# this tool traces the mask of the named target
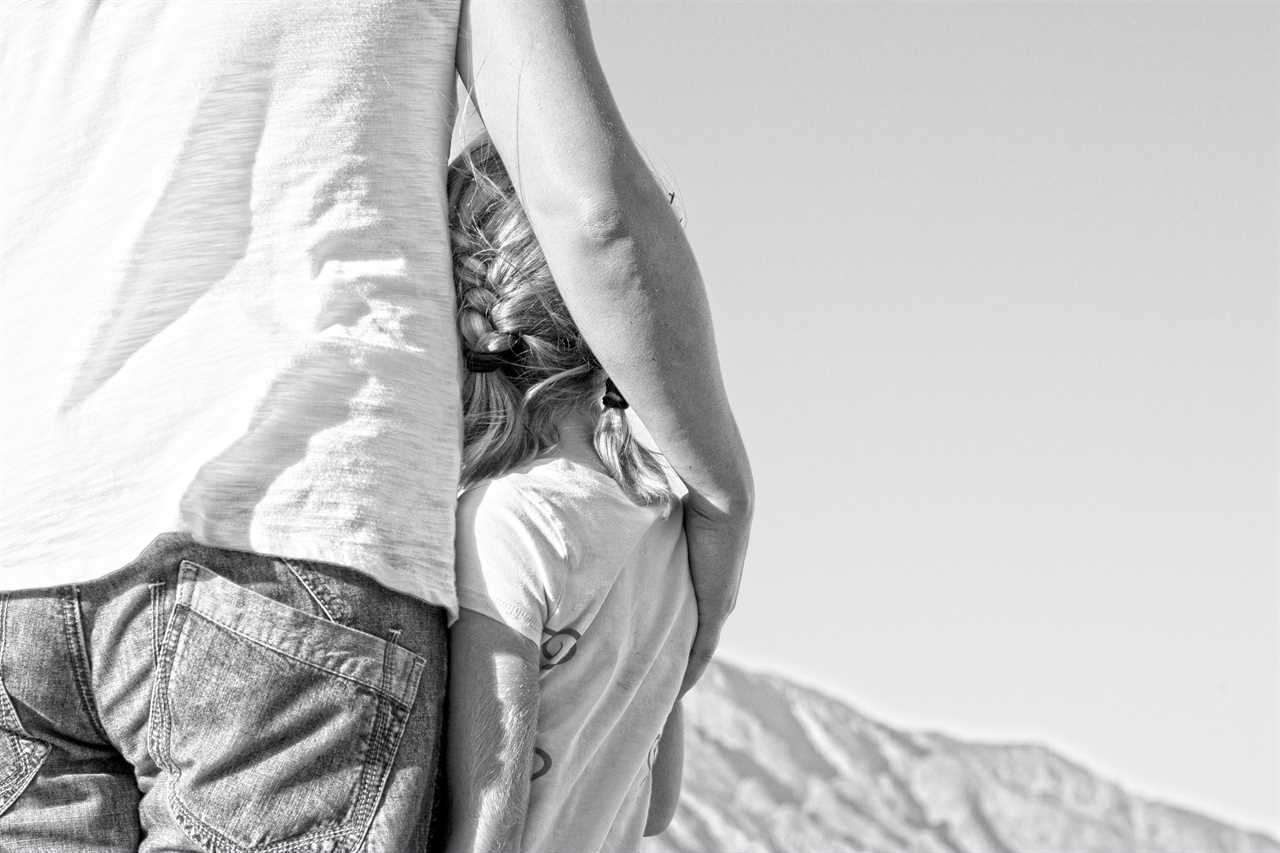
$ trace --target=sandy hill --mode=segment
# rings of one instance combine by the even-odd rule
[[[938,734],[901,731],[866,717],[842,702],[777,677],[752,674],[729,664],[717,663],[687,701],[687,748],[684,792],[676,821],[666,833],[645,843],[644,853],[1109,853],[1280,853],[1280,844],[1264,835],[1239,829],[1188,810],[1143,799],[1041,746],[972,744]]]

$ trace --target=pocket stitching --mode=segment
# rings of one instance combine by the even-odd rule
[[[357,629],[338,621],[331,621],[291,606],[239,584],[198,563],[184,559],[179,570],[179,592],[174,606],[195,614],[225,630],[290,659],[363,686],[392,700],[402,707],[409,707],[412,703],[408,695],[403,699],[392,690],[406,686],[414,667],[426,664],[421,655],[373,634]],[[361,650],[364,659],[370,661],[382,659],[382,667],[370,669],[367,674],[355,675],[338,671],[306,657],[301,657],[230,624],[221,617],[227,603],[223,598],[226,590],[233,590],[269,613],[275,611],[303,622],[306,630],[315,629],[352,637],[362,645],[374,644],[374,648]],[[388,680],[385,673],[390,652],[403,657],[409,666],[400,678]],[[202,575],[208,575],[208,587],[202,581]],[[238,616],[243,610],[225,611]]]
[[[179,634],[186,619],[187,609],[175,606],[170,615],[164,638],[160,645],[155,667],[148,727],[149,750],[157,765],[174,774],[175,778],[180,775],[173,767],[168,748],[172,713],[167,686],[176,649],[170,640]]]
[[[305,833],[298,838],[279,841],[247,849],[207,823],[181,799],[177,784],[172,785],[167,799],[187,834],[200,843],[210,845],[210,853],[288,853],[310,849],[317,843],[338,839],[346,841],[344,849],[357,850],[370,828],[414,706],[425,660],[413,653],[408,680],[407,703],[390,692],[392,653],[398,648],[386,643],[379,685],[373,685],[276,649],[190,606],[190,589],[185,597],[179,590],[156,664],[149,743],[154,761],[178,782],[182,775],[174,763],[170,747],[173,731],[173,715],[169,688],[180,640],[192,615],[201,616],[206,623],[241,640],[329,676],[336,676],[366,691],[375,703],[374,720],[369,732],[369,747],[364,754],[352,804],[345,826]],[[196,574],[179,575],[179,586],[194,586]]]
[[[391,692],[385,676],[380,684],[374,685],[308,660],[293,655],[269,645],[200,611],[181,605],[191,615],[201,618],[204,621],[240,638],[244,641],[297,663],[362,687],[402,707],[407,707],[399,698]]]
[[[10,742],[18,746],[16,752],[19,758],[18,769],[0,784],[0,814],[7,810],[23,793],[43,764],[51,748],[47,744],[35,743],[31,745],[35,755],[28,751],[16,736],[9,734]]]
[[[317,843],[354,835],[356,828],[332,829],[306,835],[300,839],[279,841],[264,847],[246,848],[241,846],[221,832],[206,823],[183,802],[175,789],[171,789],[169,796],[170,804],[185,831],[198,843],[213,845],[213,853],[220,853],[224,850],[234,853],[285,853],[293,849],[303,849],[312,847]]]
[[[20,787],[18,783],[28,774],[34,764],[38,763],[38,757],[33,754],[39,752],[42,746],[47,751],[47,745],[26,742],[13,732],[4,731],[5,739],[17,760],[15,768],[0,779],[0,795],[7,796],[12,793],[15,787]]]
[[[170,786],[168,799],[185,832],[199,843],[211,845],[211,853],[288,853],[292,850],[302,850],[321,842],[354,836],[366,817],[358,809],[365,804],[358,796],[351,810],[351,825],[309,833],[300,838],[278,841],[263,847],[245,848],[206,822],[182,800],[176,783]],[[184,605],[177,605],[167,631],[162,653],[164,664],[163,671],[158,665],[153,696],[153,709],[159,718],[151,728],[152,754],[157,763],[178,782],[183,775],[173,762],[169,745],[172,734],[172,712],[169,699],[169,683],[178,653],[177,645],[191,615],[203,615]],[[267,650],[276,651],[243,635],[206,616],[204,621]],[[391,697],[371,692],[377,707],[375,715],[380,714]],[[365,777],[369,763],[384,763],[365,761],[362,766],[359,786],[366,789]],[[330,675],[337,674],[287,655],[283,656]],[[371,740],[379,738],[376,715]],[[353,679],[347,680],[365,687]]]
[[[329,621],[349,627],[351,619],[347,603],[331,591],[322,576],[311,570],[303,563],[282,558],[278,558],[280,562],[294,577],[325,615]]]
[[[373,780],[377,784],[368,784],[365,779],[371,768],[372,762],[366,764],[362,771],[359,787],[364,801],[358,803],[357,808],[376,808],[376,804],[380,801],[388,779],[390,767],[394,764],[412,708],[416,701],[421,674],[425,666],[425,661],[419,659],[415,661],[409,677],[410,682],[408,694],[411,702],[408,706],[400,705],[405,715],[399,726],[400,736],[395,738],[396,722],[394,710],[380,702],[377,709],[372,735],[377,741],[377,775]],[[384,695],[391,677],[391,661],[392,645],[388,644],[384,654],[383,677]],[[369,829],[366,825],[358,840],[362,842]]]
[[[15,769],[0,780],[0,814],[8,810],[31,782],[51,751],[51,745],[32,738],[24,728],[0,677],[0,718],[8,728],[3,733],[17,761]],[[9,600],[8,595],[0,595],[0,661],[2,661],[7,644],[7,612]]]

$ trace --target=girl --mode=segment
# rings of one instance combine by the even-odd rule
[[[562,853],[635,850],[642,834],[662,832],[675,810],[681,771],[681,724],[677,700],[697,620],[679,503],[658,458],[632,438],[624,398],[606,377],[569,316],[499,157],[485,141],[457,160],[450,173],[451,227],[464,362],[464,455],[457,535],[457,585],[461,614],[451,633],[447,775],[453,804],[450,852],[499,850]]]

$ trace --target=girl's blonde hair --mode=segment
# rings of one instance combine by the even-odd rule
[[[559,294],[546,261],[499,156],[487,139],[482,139],[458,157],[449,170],[450,229],[458,303],[458,323],[465,362],[497,361],[498,368],[476,372],[467,367],[463,387],[464,445],[461,484],[463,488],[501,474],[552,449],[559,440],[557,424],[568,414],[584,410],[596,410],[593,444],[602,465],[633,501],[643,506],[671,500],[675,497],[658,456],[635,440],[623,410],[601,405],[604,371],[579,332]]]

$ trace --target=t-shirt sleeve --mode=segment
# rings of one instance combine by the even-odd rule
[[[456,571],[459,606],[501,622],[539,645],[542,641],[542,630],[555,601],[557,580],[563,576],[567,555],[562,531],[555,525],[554,520],[535,498],[498,480],[467,492],[460,498],[456,539]]]

